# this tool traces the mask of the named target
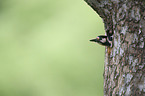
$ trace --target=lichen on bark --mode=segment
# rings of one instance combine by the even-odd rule
[[[145,96],[145,45],[145,1],[141,0],[85,0],[100,16],[104,22],[105,30],[114,33],[113,36],[113,45],[110,56],[107,53],[107,47],[106,50],[105,60],[104,77],[104,96],[133,96]]]

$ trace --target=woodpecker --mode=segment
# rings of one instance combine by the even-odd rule
[[[112,46],[112,45],[108,39],[108,37],[104,35],[102,35],[98,36],[96,39],[92,39],[89,41],[94,42],[95,42],[104,46],[110,46],[108,47]],[[112,40],[112,39],[111,38],[111,40]]]
[[[107,49],[108,53],[109,56],[111,52],[112,42],[112,36],[109,36],[101,35],[97,37],[94,39],[89,40],[92,42],[96,42],[97,43],[104,46],[107,46],[108,51]]]

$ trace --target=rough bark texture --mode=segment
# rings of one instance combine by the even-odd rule
[[[104,80],[104,96],[145,96],[145,46],[144,48],[145,42],[145,1],[143,0],[85,0],[100,16],[103,20],[105,25],[105,31],[109,30],[109,31],[114,33],[113,38],[113,47],[109,56],[107,53],[107,47],[106,49]]]

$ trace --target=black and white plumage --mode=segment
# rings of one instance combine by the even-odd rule
[[[112,45],[112,37],[109,37],[108,39],[108,37],[104,35],[102,35],[98,36],[96,39],[92,39],[89,41],[96,42],[99,44],[104,45],[102,46],[107,46],[111,47]]]
[[[111,48],[113,47],[112,43],[113,37],[113,31],[111,30],[106,30],[106,35],[101,35],[99,36],[95,39],[90,40],[90,41],[98,43],[104,46],[107,46]]]

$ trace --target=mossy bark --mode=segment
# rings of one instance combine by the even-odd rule
[[[145,1],[143,0],[85,0],[88,4],[89,5],[99,14],[103,21],[105,26],[105,30],[115,34],[113,34],[113,46],[111,50],[111,54],[109,55],[108,56],[107,49],[108,48],[106,48],[104,78],[104,96],[145,96],[145,46],[144,48],[145,42]]]

